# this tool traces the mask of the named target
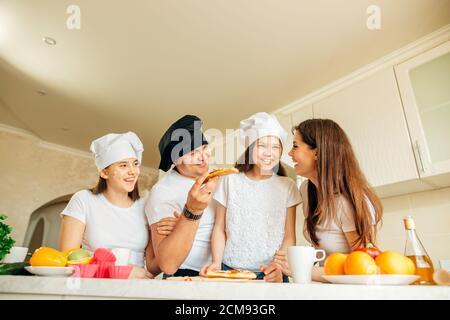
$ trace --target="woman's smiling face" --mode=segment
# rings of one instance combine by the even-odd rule
[[[137,182],[138,177],[140,172],[139,167],[139,161],[135,158],[128,158],[115,163],[102,170],[101,175],[102,178],[106,179],[108,186],[118,191],[132,192]]]
[[[307,144],[303,141],[302,137],[296,129],[294,133],[293,146],[291,150],[290,149],[289,156],[293,159],[296,175],[301,176],[308,178],[314,178],[317,174],[317,149],[313,149]]]

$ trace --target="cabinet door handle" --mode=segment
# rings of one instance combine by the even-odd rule
[[[415,142],[415,147],[416,153],[420,163],[421,168],[421,172],[424,173],[425,173],[425,168],[422,156],[422,154],[419,142],[417,139]]]

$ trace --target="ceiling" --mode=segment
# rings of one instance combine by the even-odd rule
[[[87,151],[91,140],[108,132],[135,131],[144,142],[144,165],[157,166],[159,159],[157,144],[165,129],[183,114],[196,114],[204,120],[204,128],[236,128],[240,120],[258,111],[273,111],[397,49],[450,23],[450,0],[213,0],[119,0],[115,1],[103,0],[40,0],[38,6],[35,0],[0,0],[0,123],[28,130],[47,141]],[[382,21],[381,30],[371,31],[366,27],[367,7],[373,4],[380,5]],[[74,4],[81,8],[81,30],[70,30],[66,27],[67,7]],[[42,40],[46,35],[57,40],[56,46],[48,46]],[[38,94],[39,89],[45,91],[46,95]]]

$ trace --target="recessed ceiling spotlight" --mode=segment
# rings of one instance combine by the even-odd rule
[[[59,129],[61,129],[61,130],[66,132],[67,131],[70,129],[67,127],[63,127]]]
[[[47,92],[43,90],[38,90],[36,91],[39,95],[46,96],[47,94]]]
[[[50,37],[45,37],[41,40],[46,44],[52,46],[56,45],[56,40]]]

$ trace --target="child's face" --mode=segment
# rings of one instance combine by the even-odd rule
[[[272,170],[275,166],[279,164],[282,152],[282,146],[278,137],[270,136],[264,136],[266,137],[259,138],[256,143],[254,148],[252,157],[254,161],[256,166],[260,168],[261,171],[267,172]]]
[[[103,178],[107,180],[108,187],[111,187],[116,190],[124,192],[129,192],[133,191],[136,183],[140,172],[138,160],[135,158],[129,158],[115,163],[106,168],[102,170],[100,174]]]
[[[295,169],[296,175],[301,176],[308,178],[314,177],[317,173],[317,149],[312,149],[309,145],[304,142],[300,134],[296,130],[295,132],[293,142],[293,146],[289,153],[289,155],[292,159],[295,165]]]

